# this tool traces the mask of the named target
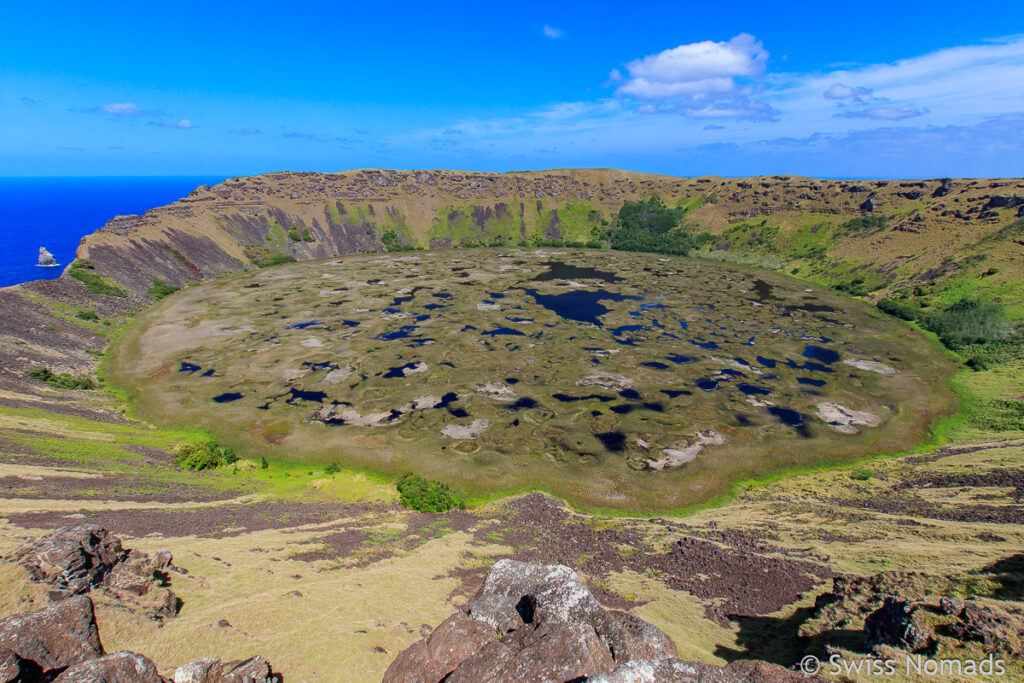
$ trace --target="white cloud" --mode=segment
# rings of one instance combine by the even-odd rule
[[[550,25],[546,24],[542,27],[542,32],[544,36],[550,39],[558,39],[564,36],[564,32],[563,31]]]
[[[840,83],[835,83],[826,90],[823,94],[826,99],[841,100],[851,100],[857,102],[861,102],[872,98],[873,93],[872,89],[859,86],[853,87]]]
[[[143,110],[136,104],[132,102],[122,102],[101,105],[77,110],[87,113],[95,113],[106,114],[118,117],[128,118],[133,117],[146,117],[163,116],[164,112],[157,110]]]
[[[897,107],[875,107],[862,110],[858,110],[846,111],[835,115],[836,117],[849,118],[861,118],[888,121],[896,121],[921,116],[929,111],[926,109],[919,109],[912,105],[906,105]]]
[[[682,45],[627,63],[629,78],[619,89],[619,93],[643,99],[659,99],[706,93],[721,93],[733,91],[735,85],[734,78],[754,76],[763,73],[769,53],[764,50],[760,41],[748,34],[740,34],[726,42],[704,41]]]

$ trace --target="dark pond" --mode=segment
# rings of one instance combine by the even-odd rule
[[[718,344],[712,341],[704,342],[690,339],[690,343],[701,348],[709,350],[718,349]]]
[[[630,404],[619,404],[619,405],[610,406],[610,410],[614,413],[621,415],[627,414],[631,412],[635,409],[635,406]]]
[[[515,329],[504,327],[500,327],[495,329],[481,332],[481,335],[486,336],[497,336],[501,335],[508,336],[527,336],[523,332]]]
[[[513,403],[509,405],[509,409],[517,410],[530,409],[535,408],[538,404],[535,399],[527,397],[521,397]]]
[[[206,377],[214,376],[215,370],[211,368],[212,369],[206,370],[208,371],[203,372],[201,376]]]
[[[418,364],[414,362],[411,362],[404,365],[391,368],[382,376],[386,378],[405,378],[404,370],[413,368]]]
[[[202,369],[201,366],[185,362],[182,362],[179,369],[179,372],[183,372],[194,373]]]
[[[617,302],[629,300],[642,301],[642,297],[614,293],[601,290],[595,291],[575,290],[559,294],[548,295],[540,294],[537,290],[525,289],[524,291],[534,299],[536,303],[566,319],[595,324],[598,328],[602,326],[598,318],[611,310],[599,303],[604,300]]]
[[[660,362],[652,361],[647,362],[642,362],[641,365],[647,367],[660,370],[669,370],[670,366]]]
[[[808,385],[816,387],[822,387],[827,383],[823,380],[819,380],[810,378],[798,377],[797,382],[801,384]]]
[[[768,412],[777,418],[781,423],[794,428],[803,436],[810,436],[807,430],[805,417],[800,413],[791,409],[775,406],[768,407]]]
[[[692,392],[687,390],[681,390],[665,389],[660,392],[671,398],[675,398],[682,395],[692,395]]]
[[[840,358],[840,354],[833,350],[814,345],[807,345],[803,352],[803,356],[826,364],[832,364],[838,362]]]
[[[326,398],[326,393],[319,391],[306,391],[294,388],[290,388],[288,393],[289,397],[285,402],[294,405],[296,401],[323,402]]]
[[[399,328],[399,330],[379,335],[377,339],[388,341],[407,338],[419,328],[414,325],[407,325]]]
[[[243,398],[243,394],[235,392],[227,392],[229,393],[224,393],[217,396],[213,397],[212,401],[219,403],[223,403],[232,402]]]
[[[665,357],[669,361],[676,364],[683,364],[693,362],[696,360],[694,357],[687,356],[679,354],[672,354]]]
[[[695,384],[697,387],[706,392],[715,391],[718,387],[718,381],[708,378],[701,378],[696,381]]]
[[[516,384],[520,381],[517,378],[513,377],[506,377],[504,381],[509,384]]]
[[[549,270],[534,277],[533,281],[571,280],[580,279],[597,279],[609,283],[616,283],[624,280],[611,272],[599,270],[591,267],[581,267],[559,261],[551,261],[546,264]]]
[[[771,393],[769,389],[745,383],[742,383],[738,385],[739,390],[746,395],[767,395]]]
[[[305,329],[316,326],[322,326],[325,324],[320,321],[309,321],[307,322],[294,323],[286,326],[285,329],[291,330],[298,329]]]
[[[634,389],[628,388],[620,391],[619,395],[624,398],[634,400],[639,400],[642,396]]]
[[[616,452],[620,452],[625,449],[626,435],[620,431],[601,432],[595,435],[609,451]]]
[[[612,397],[596,394],[577,396],[560,393],[556,393],[551,396],[561,402],[574,402],[595,399],[604,402],[609,402],[615,399]]]
[[[777,361],[773,359],[764,357],[759,355],[756,359],[758,363],[765,367],[771,368],[775,368],[777,364]]]

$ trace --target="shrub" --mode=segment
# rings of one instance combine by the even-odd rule
[[[292,227],[287,233],[289,238],[294,242],[298,242],[302,239],[296,227]]]
[[[268,267],[297,261],[294,257],[287,254],[270,252],[270,250],[262,247],[245,247],[244,252],[246,257],[259,267]]]
[[[25,373],[28,377],[42,381],[51,386],[63,389],[77,389],[86,390],[95,388],[96,384],[89,376],[73,376],[68,373],[53,373],[46,367],[40,366],[29,370]]]
[[[269,465],[269,464],[265,456],[261,456],[260,461],[260,468],[263,469],[268,469]]]
[[[324,470],[324,473],[328,475],[333,475],[341,471],[341,467],[338,463],[332,462],[327,465]]]
[[[302,234],[302,240],[305,242],[313,242],[315,241],[310,232],[308,228],[304,228]]]
[[[955,349],[971,344],[1008,340],[1013,335],[1013,327],[1006,319],[1001,305],[969,299],[962,299],[948,307],[928,314],[923,320],[926,327],[938,335],[946,346]]]
[[[648,199],[635,202],[626,201],[619,210],[617,226],[609,231],[607,236],[613,249],[627,251],[636,251],[685,255],[711,241],[712,237],[707,233],[694,234],[680,226],[686,213],[682,208],[669,208],[655,195]]]
[[[232,449],[219,446],[216,441],[209,440],[198,442],[190,442],[181,444],[176,448],[175,464],[182,469],[191,470],[201,470],[214,469],[222,465],[228,465],[236,463],[238,458]]]
[[[916,307],[905,301],[889,298],[878,300],[877,307],[884,312],[908,321],[916,320],[920,312],[920,307]]]
[[[839,226],[839,232],[854,233],[880,229],[886,227],[888,220],[886,216],[882,215],[867,215],[854,218],[844,223]]]
[[[972,422],[978,426],[996,431],[1024,431],[1024,401],[1007,399],[997,399],[988,402],[981,406],[972,416]]]
[[[100,274],[95,272],[95,268],[89,260],[77,259],[71,265],[68,271],[69,276],[82,282],[90,292],[103,295],[122,297],[128,297],[127,292],[120,287],[110,282]]]
[[[413,474],[406,474],[400,478],[396,485],[402,505],[407,508],[423,512],[444,512],[454,507],[465,508],[464,504],[456,500],[452,494],[447,484],[427,481]]]
[[[872,471],[868,469],[864,468],[859,468],[850,473],[849,477],[854,480],[859,481],[867,481],[871,479],[874,475]]]
[[[99,320],[99,317],[94,311],[86,309],[80,309],[75,313],[76,318],[87,321],[95,321]]]
[[[156,300],[159,300],[168,296],[180,290],[180,288],[166,283],[159,279],[155,279],[151,287],[147,292],[147,295]]]

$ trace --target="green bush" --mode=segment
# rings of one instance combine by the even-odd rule
[[[625,251],[632,251],[687,255],[692,251],[710,242],[713,238],[707,233],[694,234],[680,225],[687,211],[681,208],[669,208],[655,195],[648,199],[635,202],[626,201],[620,209],[616,227],[608,231],[607,237],[613,249]]]
[[[465,508],[464,504],[456,500],[452,494],[447,484],[427,481],[413,474],[406,474],[400,478],[396,485],[402,505],[407,508],[423,512],[444,512],[454,507]]]
[[[99,317],[94,311],[86,309],[80,309],[75,313],[76,318],[87,321],[95,321],[99,320]]]
[[[315,241],[310,232],[308,228],[304,228],[302,234],[302,240],[305,242],[313,242]]]
[[[28,377],[42,381],[51,386],[63,389],[76,389],[87,390],[95,388],[96,384],[92,379],[87,376],[73,376],[68,373],[53,373],[47,367],[41,366],[29,370],[25,373]]]
[[[285,254],[272,252],[268,249],[260,247],[245,247],[244,252],[246,257],[259,267],[268,267],[296,261],[295,257]]]
[[[296,227],[292,227],[287,233],[289,238],[294,242],[298,242],[302,239]]]
[[[962,299],[951,305],[938,311],[931,312],[922,318],[924,325],[938,336],[947,347],[958,349],[966,345],[1008,340],[1014,335],[1013,327],[1005,317],[1003,307],[998,304],[969,299]]]
[[[332,462],[327,465],[324,470],[324,473],[328,475],[333,475],[341,471],[341,467],[338,463]]]
[[[127,297],[128,293],[120,287],[110,282],[104,277],[95,271],[93,264],[89,260],[79,259],[72,263],[68,271],[69,276],[82,282],[90,292],[103,295],[122,297]]]
[[[915,306],[908,301],[889,298],[885,298],[877,302],[877,307],[884,312],[908,321],[913,321],[917,319],[921,312],[920,306]]]
[[[159,279],[155,279],[151,287],[147,292],[148,296],[156,300],[159,300],[180,290],[180,288],[166,283]]]
[[[854,480],[859,481],[867,481],[871,479],[874,475],[872,471],[864,468],[859,468],[850,473],[849,477]]]
[[[181,444],[176,448],[175,464],[182,469],[191,470],[201,470],[214,469],[222,465],[228,465],[236,463],[238,458],[232,449],[219,446],[216,441],[209,440],[198,442],[190,442]]]
[[[260,468],[263,469],[267,469],[269,468],[269,464],[265,456],[261,456],[260,461]]]
[[[972,422],[977,426],[995,431],[1024,431],[1024,401],[1008,399],[996,399],[986,403],[972,414]]]

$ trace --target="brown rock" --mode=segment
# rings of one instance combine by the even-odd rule
[[[72,527],[63,527],[14,551],[5,559],[18,562],[29,572],[33,581],[43,582],[78,593],[84,593],[102,581],[111,570],[125,555],[120,539],[94,523]]]
[[[21,659],[11,650],[0,648],[0,683],[17,683],[23,676],[26,672],[23,671],[21,664]]]
[[[933,633],[930,627],[925,624],[916,605],[891,596],[886,598],[882,606],[867,617],[864,624],[865,646],[870,651],[882,645],[888,645],[914,652],[925,649],[933,639]]]
[[[145,656],[132,652],[124,651],[77,664],[69,668],[54,680],[54,683],[168,683],[160,676],[154,663]]]
[[[219,683],[223,674],[223,664],[220,658],[212,657],[191,662],[176,669],[172,677],[173,683]]]
[[[248,659],[230,662],[224,665],[224,672],[218,683],[275,683],[280,679],[272,671],[268,662],[259,654]]]
[[[22,661],[21,667],[25,667],[24,661],[30,662],[44,674],[57,671],[102,656],[104,652],[100,641],[91,599],[85,596],[77,596],[62,601],[42,610],[16,615],[0,620],[0,643]]]

